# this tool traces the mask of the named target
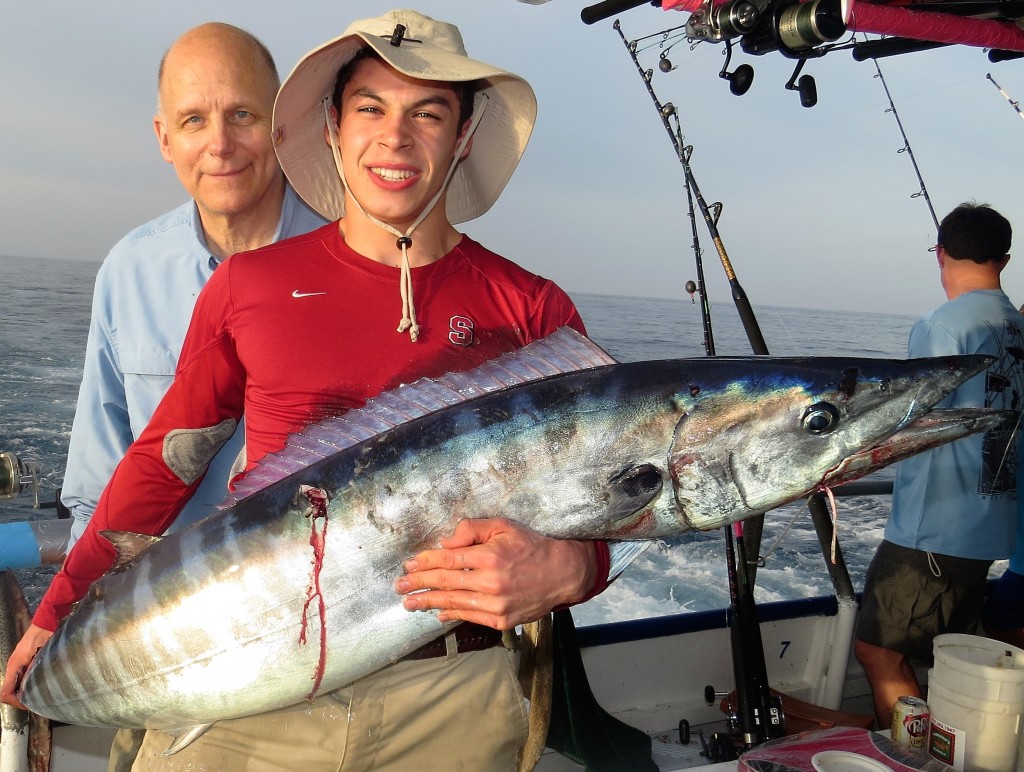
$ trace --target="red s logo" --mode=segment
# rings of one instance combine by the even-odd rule
[[[450,322],[449,340],[455,345],[460,346],[471,346],[474,340],[473,334],[474,328],[474,324],[472,320],[467,317],[455,315],[451,317]]]

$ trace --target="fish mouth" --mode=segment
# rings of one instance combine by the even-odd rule
[[[932,448],[1005,425],[1012,425],[1015,430],[1019,428],[1020,416],[1011,411],[982,408],[961,408],[957,409],[934,409],[924,414],[872,447],[849,456],[825,475],[814,490],[821,490],[838,486],[864,477],[894,463]]]

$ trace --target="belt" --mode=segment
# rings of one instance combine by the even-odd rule
[[[457,651],[461,653],[489,649],[502,643],[502,635],[501,631],[474,623],[464,622],[454,630],[457,646]],[[421,660],[447,655],[446,635],[442,635],[403,657],[402,660]]]

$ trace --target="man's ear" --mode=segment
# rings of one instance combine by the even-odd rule
[[[173,163],[173,158],[170,149],[168,134],[162,118],[158,113],[153,119],[153,127],[161,154],[164,160],[169,163]]]
[[[468,157],[472,148],[475,136],[470,138],[462,152],[459,159],[461,161]],[[468,130],[472,122],[472,119],[466,119],[459,134],[457,144],[461,142],[463,137]]]
[[[329,126],[326,122],[323,128],[325,144],[329,147],[332,145],[331,141],[330,126],[334,126],[336,131],[339,120],[337,110],[332,103],[328,109],[328,119],[330,122]]]

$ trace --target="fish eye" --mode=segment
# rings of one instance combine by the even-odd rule
[[[812,405],[805,410],[800,423],[809,433],[817,435],[826,434],[832,431],[839,424],[840,415],[836,407],[830,403],[820,402]]]

